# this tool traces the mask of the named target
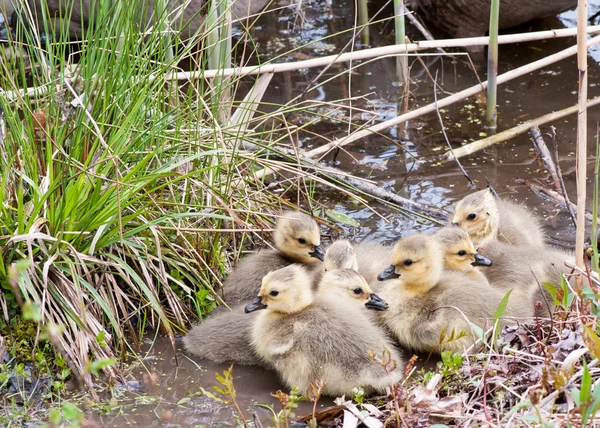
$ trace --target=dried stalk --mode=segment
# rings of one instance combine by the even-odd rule
[[[587,93],[588,82],[587,59],[587,28],[588,6],[587,0],[578,0],[577,44],[578,49],[577,53],[579,77],[578,100],[578,118],[576,175],[577,179],[577,209],[576,248],[576,266],[583,271],[585,270],[584,251],[585,229],[585,217],[587,161]],[[576,275],[576,288],[580,291],[583,287],[583,275]]]
[[[560,192],[561,190],[560,182],[555,165],[549,150],[545,142],[538,126],[536,125],[529,130],[532,138],[534,147],[536,151],[540,157],[545,167],[548,171],[551,177],[552,177],[553,187],[556,192]]]
[[[250,66],[216,70],[209,70],[193,72],[185,72],[173,73],[168,80],[194,80],[200,78],[211,78],[217,76],[238,76],[254,75],[269,72],[276,72],[293,71],[306,68],[325,66],[330,64],[374,58],[382,56],[398,55],[405,53],[411,53],[428,49],[466,47],[473,46],[485,46],[489,44],[489,37],[474,37],[472,38],[430,40],[368,49],[337,55],[338,54],[307,60],[276,64],[266,64],[258,66]],[[537,32],[498,36],[498,44],[518,43],[562,37],[568,37],[576,35],[576,29],[557,29]],[[588,30],[589,34],[600,34],[600,26],[591,26]]]

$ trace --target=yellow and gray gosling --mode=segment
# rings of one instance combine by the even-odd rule
[[[268,365],[274,368],[288,387],[297,387],[302,391],[307,390],[311,383],[321,378],[325,381],[324,394],[335,396],[351,393],[354,387],[362,387],[367,392],[383,392],[388,387],[401,379],[403,364],[399,356],[382,332],[371,323],[364,310],[365,304],[363,300],[350,297],[345,299],[336,291],[332,297],[327,292],[316,296],[311,285],[311,279],[305,270],[295,265],[265,275],[258,297],[246,306],[247,313],[260,310],[253,328],[252,343],[258,356]],[[385,367],[372,356],[383,352],[394,361]],[[331,275],[339,275],[339,271],[329,271],[324,274],[325,283],[329,283]]]
[[[515,246],[524,246],[543,247],[545,243],[545,236],[540,220],[523,205],[504,199],[496,199],[489,188],[469,194],[456,204],[455,211],[451,223],[462,228],[468,232],[471,239],[476,248],[482,247],[488,242],[494,240],[503,241]]]
[[[231,306],[246,302],[255,296],[260,288],[262,279],[269,272],[280,269],[294,263],[304,264],[309,270],[320,269],[326,253],[321,246],[319,227],[312,217],[299,212],[288,211],[283,213],[278,220],[274,234],[275,250],[265,249],[240,260],[224,282],[223,291],[225,302]]]
[[[490,325],[494,314],[505,294],[491,287],[485,282],[472,279],[462,273],[443,270],[444,256],[443,249],[433,236],[418,234],[398,241],[394,246],[392,264],[379,275],[379,280],[386,281],[379,295],[389,304],[389,309],[381,313],[381,321],[392,333],[402,345],[417,351],[434,352],[450,351],[455,352],[462,352],[476,342],[477,338],[472,331],[467,319],[485,330]],[[533,302],[512,292],[504,317],[533,317]]]
[[[475,280],[487,282],[485,275],[478,269],[478,266],[490,267],[493,263],[492,260],[488,259],[477,252],[467,232],[459,227],[451,226],[447,226],[436,232],[433,236],[441,246],[444,256],[444,267],[448,270],[462,273]]]

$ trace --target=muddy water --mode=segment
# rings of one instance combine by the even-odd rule
[[[407,123],[403,129],[396,128],[349,145],[336,156],[331,154],[324,158],[340,168],[357,176],[367,178],[412,200],[446,209],[471,190],[455,163],[438,163],[434,158],[447,149],[436,114],[429,115]],[[179,366],[175,364],[174,355],[168,340],[159,339],[148,352],[144,368],[140,367],[132,372],[132,390],[124,393],[107,414],[92,411],[88,416],[103,426],[235,426],[236,420],[232,407],[196,393],[215,384],[214,372],[222,372],[227,367],[192,360],[179,350]],[[481,188],[489,180],[499,194],[522,201],[544,218],[550,237],[567,243],[574,240],[574,231],[565,212],[552,203],[531,192],[528,187],[515,181],[519,178],[550,185],[537,161],[528,135],[524,135],[462,159],[463,167]],[[575,104],[577,85],[576,59],[574,57],[501,86],[498,95],[498,130],[504,130],[520,122]],[[262,18],[252,33],[264,59],[276,56],[293,48],[352,27],[354,20],[352,13],[354,1],[340,0],[330,10],[324,2],[305,2],[304,30],[293,30],[294,19],[289,11]],[[396,83],[394,59],[384,58],[362,67],[349,78],[343,77],[308,95],[308,99],[329,100],[363,96],[351,105],[374,114],[355,112],[351,119],[357,123],[373,117],[379,122],[396,116],[402,111],[401,94]],[[358,240],[389,243],[397,237],[434,228],[435,224],[410,216],[405,216],[382,204],[372,203],[369,208],[357,206],[340,195],[318,188],[321,201],[329,207],[351,215],[361,224],[360,229],[341,226],[346,234]],[[269,394],[282,387],[273,373],[256,368],[235,367],[234,374],[239,403],[246,414],[256,413],[266,426],[270,425],[268,412],[253,403],[279,404]],[[454,147],[481,137],[485,105],[473,98],[442,110],[442,117],[449,138]],[[425,57],[430,72],[449,94],[475,84],[478,80],[463,55],[441,57]],[[574,38],[502,46],[500,50],[501,73],[570,46]],[[561,166],[569,194],[575,198],[575,116],[555,122]],[[320,69],[274,76],[266,102],[284,103],[304,90],[321,73]],[[331,119],[323,119],[310,128],[313,134],[301,133],[298,140],[306,150],[347,133],[347,126]],[[412,57],[411,109],[433,101],[433,86],[419,62]],[[350,41],[350,34],[336,36],[298,51],[293,55],[280,59],[291,61],[340,51]],[[550,19],[515,30],[536,30],[575,25],[575,12],[568,12],[555,19]],[[599,95],[600,50],[591,51],[589,72],[590,98]],[[372,27],[370,45],[377,46],[393,43],[393,24],[386,23]],[[594,153],[593,137],[600,118],[600,108],[589,111],[590,156]],[[600,0],[590,1],[591,15],[600,9]],[[303,123],[309,116],[291,116],[291,123]],[[334,67],[319,79],[324,80],[341,70]],[[423,38],[409,27],[409,35],[414,41]],[[310,406],[305,405],[297,413],[306,414]],[[381,16],[389,16],[392,9],[388,6]],[[370,12],[375,13],[380,5],[372,4]],[[590,160],[589,171],[594,171]],[[483,81],[485,73],[479,70]]]

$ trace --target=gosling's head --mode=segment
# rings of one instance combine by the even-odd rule
[[[406,286],[423,292],[427,291],[438,283],[441,277],[443,266],[443,252],[438,242],[430,236],[422,234],[418,234],[400,240],[394,245],[392,257],[392,265],[387,268],[378,275],[378,280],[382,281],[397,278]]]
[[[276,248],[287,257],[297,262],[307,264],[317,263],[324,260],[325,252],[320,244],[320,234],[318,226],[312,217],[299,212],[288,211],[283,213],[277,222],[274,238]]]
[[[290,314],[302,311],[305,308],[312,303],[314,297],[311,284],[311,278],[306,269],[299,265],[291,265],[269,273],[263,277],[262,284],[258,296],[253,299],[245,308],[245,312],[249,313],[257,310],[266,309],[281,313]]]
[[[452,221],[453,225],[460,227],[466,231],[475,245],[480,246],[487,241],[496,237],[499,223],[499,216],[497,202],[490,189],[485,189],[468,195],[457,203]]]
[[[459,227],[449,226],[439,230],[434,236],[440,244],[444,253],[444,261],[445,267],[451,270],[460,271],[466,273],[473,272],[476,266],[492,266],[492,261],[483,256],[478,254],[467,232]]]
[[[388,309],[388,304],[375,294],[366,281],[358,272],[352,269],[344,268],[346,269],[340,269],[328,271],[324,273],[319,284],[319,295],[339,297],[360,305],[364,304],[369,309],[381,311]]]
[[[352,269],[358,272],[358,262],[353,248],[349,241],[345,240],[337,240],[328,247],[325,254],[324,263],[324,271],[331,271],[339,269]]]

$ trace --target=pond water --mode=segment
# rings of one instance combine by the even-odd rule
[[[417,202],[446,209],[472,190],[454,162],[440,163],[433,159],[447,149],[437,116],[432,114],[407,123],[405,129],[395,128],[344,147],[335,158],[335,166],[356,176],[371,179],[379,185]],[[237,424],[231,406],[195,394],[216,384],[214,374],[228,368],[191,359],[178,349],[179,365],[175,363],[170,341],[161,338],[156,341],[144,360],[146,368],[139,367],[132,372],[134,390],[123,394],[109,413],[89,412],[88,417],[102,426],[231,426]],[[501,196],[508,196],[526,204],[544,218],[549,235],[557,242],[574,242],[574,230],[565,211],[536,194],[515,179],[526,179],[549,186],[550,182],[538,163],[529,136],[525,134],[462,159],[463,166],[479,187],[485,187],[487,179]],[[521,122],[577,103],[577,76],[576,57],[571,58],[500,86],[498,94],[498,130],[507,129]],[[329,7],[326,2],[304,1],[304,28],[292,29],[295,18],[290,8],[261,18],[251,33],[265,59],[352,27],[354,2],[339,0]],[[350,97],[364,97],[353,102],[353,107],[374,112],[377,122],[397,116],[403,109],[402,94],[396,79],[395,58],[382,58],[358,69],[350,78],[342,77],[309,94],[308,99],[333,100]],[[388,243],[401,236],[434,228],[434,224],[401,214],[384,204],[372,203],[369,208],[357,205],[338,193],[318,188],[317,194],[323,205],[354,217],[360,224],[360,228],[351,229],[341,226],[345,233],[357,240]],[[252,403],[271,403],[278,409],[278,401],[269,395],[281,387],[274,373],[256,368],[235,367],[233,372],[240,405],[248,416],[253,411],[268,424],[269,412]],[[483,126],[485,103],[472,98],[444,109],[442,115],[448,137],[454,146],[479,139]],[[432,76],[437,75],[444,91],[452,93],[476,84],[477,78],[464,55],[423,57]],[[571,46],[574,38],[500,46],[500,72],[507,71]],[[576,116],[555,122],[561,167],[569,194],[575,199],[575,172]],[[265,101],[282,104],[302,92],[323,69],[311,69],[300,72],[279,74],[274,77]],[[412,79],[409,109],[433,102],[433,84],[415,57],[410,57]],[[324,118],[299,137],[304,149],[310,149],[347,132],[347,125]],[[351,38],[351,33],[344,33],[301,49],[279,61],[290,61],[340,52]],[[547,19],[515,30],[515,32],[575,26],[575,12],[568,12],[555,19]],[[589,58],[589,98],[599,95],[600,50],[593,49]],[[393,22],[372,26],[370,46],[393,44]],[[600,108],[589,110],[589,154],[592,159],[595,151],[594,138],[600,117]],[[413,40],[422,40],[421,35],[409,26],[407,35]],[[321,77],[321,81],[339,72],[341,67],[333,67]],[[600,10],[600,0],[590,1],[591,15]],[[392,8],[388,4],[380,16],[391,16]],[[371,16],[383,5],[370,4]],[[297,414],[309,413],[309,405],[301,407]],[[352,119],[358,123],[362,113],[355,112]],[[485,80],[485,70],[478,70],[481,80]],[[589,174],[593,173],[593,161],[589,160]],[[329,154],[324,159],[334,161],[334,154]],[[322,400],[322,406],[330,405],[332,401]],[[588,193],[594,189],[590,179]],[[549,132],[549,127],[544,125],[542,132]],[[291,118],[301,122],[303,116]]]

